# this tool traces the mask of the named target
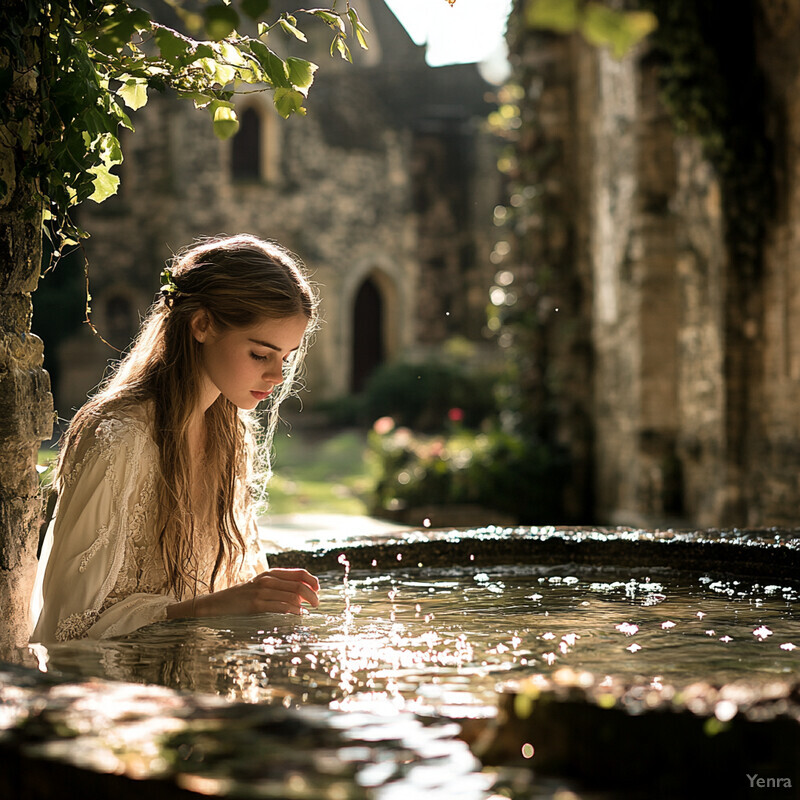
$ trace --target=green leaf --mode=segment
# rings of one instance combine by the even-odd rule
[[[116,164],[122,163],[123,159],[123,156],[119,140],[116,136],[110,134],[108,145],[108,154],[109,162]]]
[[[108,55],[113,55],[122,49],[130,41],[134,31],[142,31],[150,29],[151,21],[147,12],[141,9],[127,9],[124,5],[116,6],[108,5],[104,10],[107,14],[106,18],[99,24],[97,36],[92,44],[99,51]]]
[[[614,57],[620,60],[633,47],[657,27],[657,21],[654,15],[648,12],[617,12],[598,2],[589,2],[586,6],[582,26],[582,33],[589,42],[596,45],[609,45]]]
[[[112,195],[116,194],[120,181],[119,177],[110,173],[109,168],[106,164],[100,164],[90,168],[88,172],[94,176],[93,181],[94,191],[90,194],[88,199],[90,199],[99,204]]]
[[[288,34],[293,36],[303,42],[307,42],[307,39],[304,33],[285,19],[280,19],[279,23],[282,29]]]
[[[200,109],[205,108],[212,102],[213,98],[211,95],[200,92],[187,91],[185,92],[178,92],[178,96],[182,99],[189,99],[193,100],[196,109]]]
[[[247,61],[239,48],[227,42],[222,41],[217,45],[215,45],[219,50],[220,55],[227,65],[239,67],[245,66],[247,65]]]
[[[253,20],[256,21],[262,17],[269,9],[270,5],[270,0],[241,0],[240,5],[241,10],[249,17]]]
[[[203,58],[198,62],[212,82],[220,86],[224,86],[233,81],[236,76],[236,68],[219,62],[212,58]]]
[[[88,139],[87,143],[91,143],[95,139],[97,134],[110,133],[115,130],[117,124],[116,120],[107,113],[103,113],[98,107],[88,107],[80,116],[79,125],[76,123],[76,130],[79,126],[83,131],[87,132]]]
[[[337,36],[335,39],[335,46],[339,53],[342,58],[352,63],[352,57],[349,48],[346,43],[343,36]]]
[[[358,16],[356,9],[350,8],[347,12],[355,35],[359,44],[364,49],[369,50],[364,34],[369,33],[369,31],[361,22]]]
[[[345,26],[343,20],[336,14],[324,9],[311,9],[306,12],[313,15],[323,20],[332,27],[337,29],[343,33],[345,30]]]
[[[269,81],[274,87],[290,88],[289,73],[287,64],[264,44],[258,41],[251,41],[251,51],[262,67]]]
[[[131,131],[134,131],[134,127],[129,117],[120,106],[115,103],[116,107],[115,112],[116,115],[119,120],[119,124]]]
[[[297,113],[301,115],[306,115],[306,110],[302,105],[304,100],[304,96],[300,91],[283,88],[277,88],[274,93],[274,104],[277,111],[283,118],[287,118],[293,113]]]
[[[133,23],[134,27],[137,31],[143,31],[150,30],[152,25],[152,21],[148,12],[141,8],[133,8],[130,13],[130,17]]]
[[[568,33],[576,30],[580,22],[579,0],[529,0],[525,12],[526,23],[529,27],[549,29],[561,33]]]
[[[159,48],[162,56],[170,64],[177,65],[183,56],[187,54],[191,46],[191,41],[177,32],[165,27],[158,27],[155,32],[154,37]]]
[[[224,105],[218,105],[213,113],[213,129],[216,136],[222,140],[226,140],[236,134],[239,128],[239,124],[235,110]]]
[[[129,78],[117,89],[116,94],[120,96],[129,108],[136,110],[144,106],[147,102],[147,82],[141,79]]]
[[[314,73],[318,69],[318,65],[308,61],[301,59],[290,57],[286,60],[289,75],[289,79],[293,87],[301,91],[305,97],[314,79]]]
[[[235,9],[222,4],[208,6],[203,12],[206,33],[211,40],[219,41],[227,37],[236,29],[239,24],[239,17]]]

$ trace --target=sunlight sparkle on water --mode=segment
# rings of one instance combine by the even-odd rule
[[[340,554],[338,571],[321,575],[320,606],[300,621],[266,614],[253,624],[252,618],[226,618],[216,626],[208,620],[151,626],[128,639],[49,648],[49,669],[84,669],[89,676],[108,676],[146,683],[173,681],[177,688],[209,692],[249,702],[291,705],[319,704],[353,711],[374,706],[385,710],[475,716],[496,714],[496,685],[503,681],[562,675],[608,676],[606,687],[619,680],[644,679],[653,689],[703,680],[728,681],[747,675],[771,678],[796,670],[800,623],[796,594],[782,586],[766,594],[758,584],[707,581],[676,573],[656,580],[606,568],[505,566],[354,570],[345,552]],[[650,601],[654,593],[665,596],[656,606]],[[635,637],[635,644],[620,645],[627,637]]]

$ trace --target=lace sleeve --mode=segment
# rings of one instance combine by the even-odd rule
[[[131,541],[143,523],[142,504],[152,497],[152,485],[157,464],[152,440],[145,429],[129,420],[108,418],[97,425],[84,452],[74,460],[60,487],[60,495],[53,524],[46,540],[39,569],[42,574],[43,605],[32,637],[33,641],[60,641],[88,636],[96,638],[122,634],[166,617],[166,607],[175,601],[174,597],[137,592],[135,584],[130,586],[129,596],[123,597],[117,586]],[[107,608],[106,601],[113,591],[116,595],[114,604]]]

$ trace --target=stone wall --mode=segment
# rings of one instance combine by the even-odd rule
[[[776,182],[775,209],[757,209],[765,218],[765,236],[759,256],[745,263],[726,215],[729,187],[706,156],[702,140],[675,131],[674,121],[661,100],[657,61],[647,46],[619,62],[577,37],[564,39],[523,30],[516,40],[517,76],[527,93],[527,112],[542,128],[532,148],[522,135],[517,150],[536,164],[523,179],[550,183],[541,211],[528,217],[572,243],[557,280],[563,286],[572,282],[589,302],[565,307],[573,328],[587,330],[586,353],[563,348],[564,335],[542,321],[553,309],[537,309],[550,374],[558,371],[574,380],[544,381],[529,395],[545,419],[556,408],[556,428],[571,429],[572,491],[592,500],[581,511],[594,521],[636,525],[796,525],[800,496],[800,276],[797,242],[800,218],[800,105],[797,100],[800,77],[800,12],[792,5],[762,3],[754,11],[756,69],[764,74],[767,133]],[[533,284],[532,293],[554,282],[543,254],[536,265],[521,261],[515,269]],[[553,140],[560,141],[559,172],[541,166]],[[591,424],[570,427],[576,404],[586,412]],[[521,233],[520,253],[531,252],[529,240],[539,234],[526,230]],[[591,475],[592,493],[575,481],[575,475]],[[566,192],[571,198],[568,214],[559,197]],[[576,379],[588,371],[589,377],[582,387]]]
[[[283,120],[273,111],[271,94],[243,94],[237,99],[240,119],[246,110],[257,120],[260,151],[251,176],[232,173],[232,150],[241,146],[237,137],[222,143],[213,136],[208,115],[172,98],[156,95],[133,117],[137,132],[125,136],[120,195],[99,206],[88,203],[81,210],[81,225],[92,233],[85,247],[90,266],[95,325],[117,348],[125,348],[158,287],[158,276],[170,254],[201,235],[246,232],[277,240],[302,256],[321,290],[324,322],[308,358],[306,404],[346,395],[353,390],[359,342],[354,304],[360,288],[369,280],[383,306],[371,335],[382,340],[381,361],[417,356],[459,333],[480,342],[485,324],[485,304],[493,270],[488,258],[492,245],[491,207],[500,190],[493,150],[481,123],[490,109],[484,97],[487,87],[473,65],[429,69],[422,50],[414,45],[383,2],[366,2],[359,8],[372,32],[370,52],[354,54],[354,65],[328,57],[325,29],[312,36],[309,47],[321,49],[312,60],[321,64],[307,102],[308,116]],[[60,416],[69,417],[100,378],[105,362],[117,355],[85,328],[60,345],[61,380],[56,390]],[[128,326],[121,318],[128,307]]]

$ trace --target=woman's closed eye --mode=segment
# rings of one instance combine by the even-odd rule
[[[261,362],[268,360],[272,355],[272,353],[269,353],[262,355],[251,351],[250,356],[255,360]]]

